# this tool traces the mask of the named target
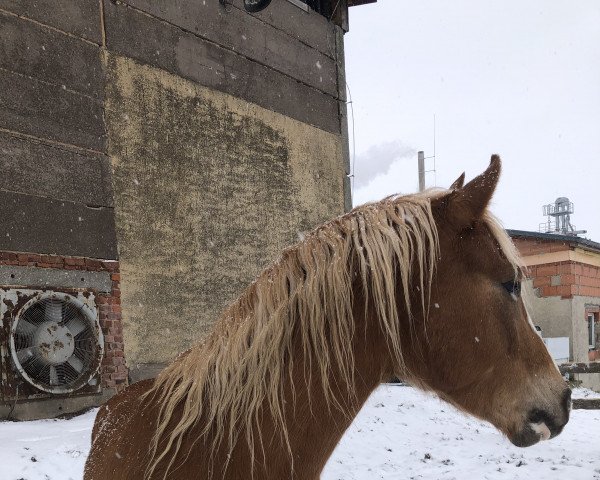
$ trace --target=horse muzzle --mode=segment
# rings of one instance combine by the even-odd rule
[[[519,447],[527,447],[544,440],[548,440],[555,437],[560,434],[568,421],[571,408],[571,389],[566,389],[563,394],[561,404],[555,409],[543,409],[535,408],[531,410],[527,416],[525,425],[520,432],[509,437],[512,443]]]

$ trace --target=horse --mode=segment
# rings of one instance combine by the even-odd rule
[[[316,228],[295,245],[288,248],[223,313],[208,336],[173,361],[156,378],[135,383],[113,397],[99,409],[92,433],[92,447],[85,466],[84,480],[186,480],[195,479],[316,480],[346,429],[375,388],[394,377],[433,393],[463,411],[490,422],[514,444],[523,447],[557,436],[569,419],[571,393],[532,324],[520,295],[523,268],[514,245],[488,207],[500,176],[501,160],[494,154],[486,170],[464,186],[464,172],[451,187],[405,196],[393,196],[359,207]]]

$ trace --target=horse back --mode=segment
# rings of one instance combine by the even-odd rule
[[[149,379],[135,383],[113,397],[100,407],[93,426],[92,435],[92,446],[85,466],[84,480],[114,480],[121,478],[118,473],[128,469],[123,469],[123,460],[131,461],[133,456],[137,457],[140,453],[131,448],[131,440],[139,437],[140,431],[153,422],[140,422],[141,397],[153,387],[154,379]],[[132,478],[128,475],[122,478]],[[126,431],[130,435],[123,435]]]

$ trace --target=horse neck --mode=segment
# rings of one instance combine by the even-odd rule
[[[331,366],[329,379],[332,390],[330,396],[326,393],[321,380],[321,373],[317,370],[314,362],[308,365],[301,348],[297,347],[295,353],[300,361],[294,363],[291,377],[294,379],[293,388],[289,383],[284,390],[284,401],[288,406],[284,420],[288,430],[289,445],[293,454],[293,475],[290,474],[291,464],[282,464],[279,471],[270,471],[264,478],[292,478],[296,480],[318,479],[321,471],[345,432],[369,396],[380,383],[389,379],[392,371],[385,341],[376,319],[365,315],[362,302],[355,301],[355,318],[359,320],[356,326],[356,333],[352,341],[354,357],[354,380],[352,386],[345,383],[339,370],[335,365]],[[288,447],[278,434],[277,429],[270,425],[265,431],[275,430],[272,438],[277,439],[268,446],[268,458],[290,459]],[[308,375],[307,368],[311,370]]]
[[[374,312],[370,310],[366,312],[361,285],[353,290],[353,315],[348,320],[354,319],[354,334],[350,341],[353,360],[351,385],[345,380],[344,369],[332,361],[326,372],[328,384],[323,384],[323,377],[318,360],[308,358],[300,334],[294,335],[293,340],[291,371],[285,368],[287,378],[282,385],[283,418],[278,421],[271,416],[268,398],[264,397],[257,419],[257,424],[252,425],[254,444],[254,452],[241,432],[233,452],[228,450],[227,441],[223,443],[213,457],[210,453],[211,445],[210,437],[203,442],[195,442],[202,422],[190,430],[189,458],[197,458],[201,464],[214,466],[216,472],[225,465],[224,479],[250,478],[248,472],[253,471],[252,479],[256,480],[279,479],[316,480],[342,436],[374,389],[383,381],[389,379],[393,371],[386,340]],[[327,318],[323,318],[324,325],[331,325]],[[281,426],[281,420],[285,426],[285,434]]]

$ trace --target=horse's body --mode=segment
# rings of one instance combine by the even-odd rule
[[[462,409],[494,424],[516,445],[527,446],[560,433],[568,419],[570,393],[530,323],[520,297],[518,259],[506,234],[485,210],[497,183],[500,161],[494,156],[488,170],[464,187],[462,176],[448,191],[393,198],[359,208],[315,230],[299,244],[285,251],[278,262],[266,270],[226,311],[207,340],[179,357],[157,379],[134,384],[101,407],[94,427],[92,448],[85,469],[85,480],[197,479],[316,480],[342,435],[370,394],[382,382],[396,375],[436,394]]]

